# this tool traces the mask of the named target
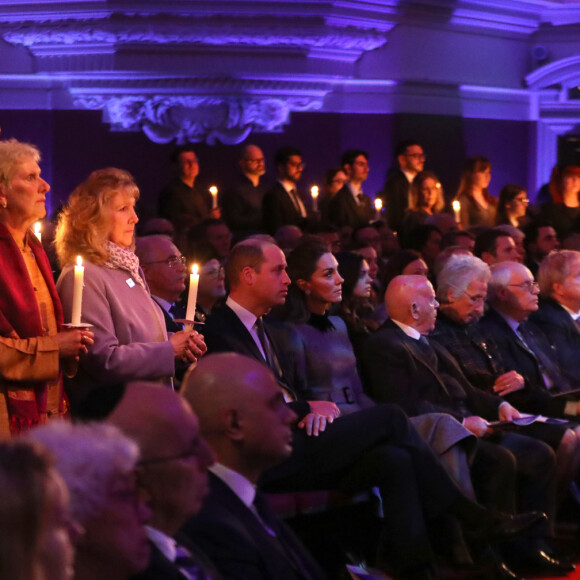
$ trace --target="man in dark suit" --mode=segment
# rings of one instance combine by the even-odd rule
[[[178,532],[189,518],[199,511],[208,492],[208,476],[207,469],[214,461],[213,451],[200,435],[198,421],[188,404],[181,396],[170,390],[148,385],[140,385],[136,383],[127,386],[123,397],[107,420],[137,442],[140,449],[140,460],[138,464],[138,485],[145,495],[152,514],[146,529],[152,550],[148,568],[134,580],[189,580],[193,578],[204,580],[219,580],[221,576],[206,555],[190,538],[182,537]]]
[[[576,388],[580,387],[580,375],[578,371],[578,357],[580,353],[580,253],[571,250],[554,251],[542,260],[539,271],[538,280],[540,287],[540,299],[538,311],[531,313],[530,318],[547,336],[561,371],[568,381]]]
[[[424,169],[425,156],[422,146],[415,141],[401,141],[397,146],[395,152],[398,168],[392,170],[388,173],[385,185],[377,195],[383,202],[384,211],[390,228],[397,232],[401,230],[405,212],[409,204],[409,194],[410,186],[415,176]]]
[[[367,224],[374,218],[374,212],[371,200],[362,190],[362,185],[367,178],[369,172],[368,153],[362,150],[349,150],[342,155],[341,166],[348,178],[347,183],[329,200],[326,219],[338,228],[348,226],[354,230]]]
[[[210,468],[210,493],[198,515],[187,522],[182,532],[201,546],[212,558],[224,576],[231,579],[317,580],[325,577],[312,558],[284,524],[271,513],[260,491],[255,491],[258,480],[264,471],[287,458],[292,452],[292,424],[297,417],[287,405],[273,375],[266,366],[252,359],[233,353],[212,355],[205,357],[188,377],[184,394],[199,418],[201,431],[217,455],[217,463]]]
[[[236,352],[250,357],[270,368],[285,391],[288,399],[297,398],[290,404],[299,417],[294,429],[293,456],[263,474],[262,483],[270,491],[289,491],[340,488],[350,490],[365,490],[377,486],[381,489],[384,511],[390,515],[384,521],[378,553],[378,565],[400,577],[428,578],[428,566],[431,556],[425,521],[450,512],[464,519],[466,502],[458,493],[439,463],[398,408],[382,405],[343,417],[334,403],[323,401],[309,401],[304,378],[293,356],[298,349],[292,348],[292,337],[282,329],[269,324],[263,324],[262,317],[273,307],[284,303],[290,281],[286,272],[286,260],[281,250],[271,243],[255,239],[241,242],[233,248],[226,266],[226,277],[232,290],[225,306],[209,315],[203,330],[210,352]],[[487,520],[489,516],[481,513],[478,517]],[[474,505],[467,502],[470,515]]]
[[[499,362],[503,367],[517,371],[525,380],[525,388],[513,393],[512,397],[525,410],[529,412],[573,418],[579,414],[580,406],[576,396],[564,394],[572,388],[559,369],[557,362],[558,356],[549,343],[544,332],[527,318],[538,309],[538,285],[527,267],[513,262],[505,262],[492,267],[488,298],[490,308],[479,323],[479,330],[484,337],[489,338],[497,345]]]
[[[553,516],[555,496],[555,454],[545,443],[511,432],[494,434],[487,421],[498,420],[508,421],[519,416],[518,411],[501,398],[474,388],[464,376],[457,363],[447,350],[423,336],[434,329],[438,305],[431,283],[424,276],[398,276],[390,283],[385,296],[386,311],[391,318],[366,342],[362,360],[363,375],[369,392],[377,401],[386,401],[399,404],[410,415],[432,412],[448,412],[463,422],[464,426],[479,438],[472,471],[473,482],[477,492],[488,504],[501,505],[503,509],[515,509],[514,490],[516,473],[519,481],[518,493],[520,509],[542,509]],[[520,552],[517,564],[522,566],[535,565],[561,573],[565,565],[544,553],[545,547],[543,540],[552,530],[548,527],[537,530],[533,539],[518,547]]]
[[[275,155],[275,165],[279,180],[265,193],[262,204],[263,222],[264,229],[273,236],[281,226],[288,225],[303,226],[307,217],[307,211],[301,195],[297,188],[297,184],[301,177],[304,166],[300,150],[294,147],[288,146],[279,149]]]

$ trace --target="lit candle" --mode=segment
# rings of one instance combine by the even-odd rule
[[[376,198],[374,202],[374,205],[377,213],[380,214],[383,206],[382,204],[382,200],[380,198]]]
[[[218,188],[215,186],[211,186],[209,189],[210,193],[212,196],[212,209],[214,210],[218,208]]]
[[[319,193],[319,189],[317,186],[313,186],[311,189],[312,205],[312,210],[315,212],[319,211],[318,210],[318,206],[317,201]]]
[[[84,278],[84,268],[82,265],[82,260],[81,256],[77,256],[77,264],[74,268],[74,276],[73,297],[71,321],[72,325],[79,326],[81,323],[81,314],[82,298]]]
[[[41,241],[41,224],[40,222],[36,222],[34,225],[34,232],[39,241]]]
[[[455,200],[454,202],[453,200],[452,206],[454,213],[456,223],[460,223],[461,219],[460,213],[461,207],[461,205],[459,201]]]
[[[199,282],[198,265],[194,264],[192,267],[192,272],[190,275],[189,291],[188,298],[186,313],[186,320],[194,321],[195,317],[196,306],[196,302]],[[193,326],[192,324],[186,324],[186,330],[192,330]]]

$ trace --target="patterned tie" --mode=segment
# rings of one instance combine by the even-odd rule
[[[176,543],[176,557],[174,561],[175,564],[182,574],[189,580],[211,580],[210,576],[206,574],[202,567],[197,563],[196,563],[191,554],[186,548]]]

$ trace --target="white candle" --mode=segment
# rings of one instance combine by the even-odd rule
[[[452,202],[452,206],[456,223],[460,223],[461,219],[460,213],[461,207],[461,205],[459,201],[456,200]]]
[[[311,189],[312,205],[312,210],[315,212],[319,211],[318,210],[318,206],[317,201],[319,193],[319,189],[317,186],[313,186]]]
[[[190,274],[190,278],[188,298],[186,313],[186,320],[194,321],[195,317],[196,306],[196,302],[199,282],[198,265],[194,264],[192,267],[192,273]],[[186,327],[187,330],[191,330],[193,328],[193,324],[187,324]]]
[[[39,241],[41,241],[41,226],[40,222],[36,222],[34,225],[34,232]]]
[[[74,268],[74,276],[73,297],[71,321],[72,325],[81,325],[81,314],[82,298],[84,278],[84,268],[82,265],[82,260],[81,256],[77,256],[77,264]]]
[[[218,188],[215,186],[210,186],[209,190],[212,196],[212,209],[214,210],[218,208]]]

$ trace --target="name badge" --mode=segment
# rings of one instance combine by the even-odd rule
[[[126,281],[126,284],[131,288],[133,288],[135,285],[135,283],[132,278],[128,278]]]

